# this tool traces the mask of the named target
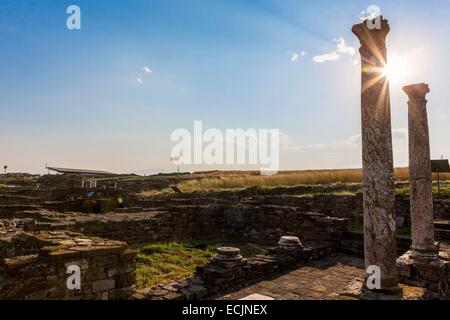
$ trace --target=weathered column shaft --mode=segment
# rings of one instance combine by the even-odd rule
[[[433,210],[432,177],[430,151],[429,130],[426,103],[427,105],[426,94],[430,92],[428,85],[424,84],[417,84],[404,87],[403,89],[409,98],[408,104],[409,108],[409,172],[410,194],[410,205],[412,236],[412,254],[435,254],[437,250],[434,243],[434,223]]]
[[[398,286],[396,263],[397,254],[396,249],[395,226],[395,194],[393,160],[390,102],[389,84],[382,70],[387,62],[386,37],[390,30],[388,21],[381,17],[381,25],[379,29],[371,28],[368,21],[355,25],[352,30],[361,42],[362,90],[361,98],[362,124],[363,192],[364,226],[364,244],[366,269],[370,266],[378,266],[381,270],[381,289],[392,289]]]

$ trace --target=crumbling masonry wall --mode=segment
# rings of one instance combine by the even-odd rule
[[[134,282],[135,262],[134,263],[135,254],[127,250],[127,244],[123,242],[107,240],[93,237],[87,237],[79,233],[57,231],[59,232],[43,232],[32,234],[20,233],[15,236],[0,238],[0,246],[10,250],[3,253],[9,257],[0,258],[0,300],[13,299],[37,300],[44,299],[128,299],[132,294],[132,286]],[[67,280],[71,273],[67,274],[68,266],[79,266],[81,273],[81,289],[70,290],[67,284]]]
[[[129,244],[140,244],[173,241],[186,241],[199,239],[222,238],[240,238],[262,243],[272,243],[284,235],[298,236],[302,241],[330,241],[338,245],[343,237],[346,229],[347,219],[331,217],[319,214],[300,212],[290,207],[238,205],[229,207],[219,206],[180,206],[169,208],[165,211],[147,211],[135,213],[84,214],[77,213],[61,214],[45,211],[28,213],[37,221],[24,226],[26,231],[59,230],[66,230],[104,238],[125,241]]]

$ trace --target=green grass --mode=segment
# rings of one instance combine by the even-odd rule
[[[141,289],[155,286],[159,284],[165,284],[191,276],[194,273],[196,266],[207,264],[215,254],[218,247],[223,246],[232,246],[241,248],[241,252],[243,256],[252,256],[250,255],[265,253],[265,248],[256,245],[243,242],[239,240],[234,241],[226,240],[228,241],[182,242],[175,242],[154,244],[146,245],[137,249],[137,258],[138,266],[136,272],[136,285],[137,289]]]
[[[0,188],[6,188],[7,186],[3,184],[0,184]]]
[[[217,243],[183,243],[171,242],[171,243],[147,245],[139,249],[137,259],[138,263],[136,283],[137,288],[153,287],[155,285],[167,283],[190,276],[195,270],[195,266],[206,264],[215,253],[216,248],[220,245]]]
[[[433,196],[439,198],[450,198],[450,183],[447,181],[441,182],[441,187],[439,193],[437,182],[433,181]],[[410,192],[409,191],[409,187],[408,183],[400,186],[396,186],[396,193],[400,195],[409,196]]]

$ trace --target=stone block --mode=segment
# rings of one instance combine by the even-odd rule
[[[197,300],[199,300],[203,298],[208,294],[208,290],[203,286],[199,285],[191,285],[189,289],[194,295],[194,299]]]
[[[109,299],[114,300],[124,300],[129,298],[133,293],[133,288],[131,287],[125,287],[123,288],[111,290],[107,293],[109,293]]]
[[[399,273],[400,282],[410,285],[426,288],[434,292],[434,296],[442,296],[447,289],[448,285],[447,279],[446,268],[447,262],[440,259],[425,261],[415,259],[411,257],[411,252],[408,252],[396,260]]]
[[[164,296],[163,297],[164,301],[165,300],[175,301],[184,300],[184,294],[181,292],[175,291],[177,292],[170,292]]]
[[[95,294],[96,293],[104,291],[107,291],[115,288],[115,280],[109,279],[105,280],[101,280],[95,281],[92,283],[92,290]]]

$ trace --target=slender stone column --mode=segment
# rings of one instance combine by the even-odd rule
[[[363,193],[364,227],[364,240],[365,262],[366,268],[373,266],[379,267],[381,272],[381,290],[389,291],[398,289],[398,282],[396,266],[396,256],[397,258],[395,232],[396,228],[395,219],[395,194],[392,143],[391,118],[389,84],[382,70],[387,62],[387,50],[385,41],[390,28],[387,20],[380,17],[380,28],[375,27],[375,21],[365,21],[352,27],[352,31],[358,38],[361,44],[362,90],[361,99],[362,121]]]
[[[409,98],[408,104],[409,108],[409,172],[410,194],[410,206],[412,233],[412,257],[437,258],[437,248],[434,242],[434,224],[433,209],[432,178],[428,121],[425,95],[430,92],[428,85],[423,83],[404,87],[403,89]]]

